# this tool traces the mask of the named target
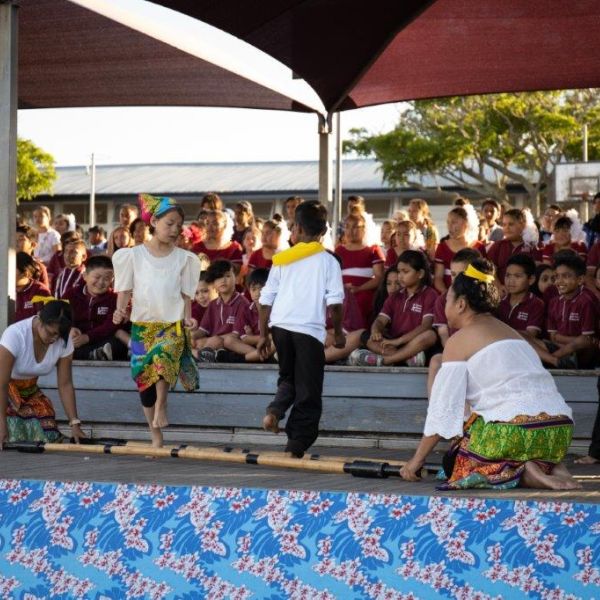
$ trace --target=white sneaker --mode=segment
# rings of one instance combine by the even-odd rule
[[[348,365],[357,366],[374,366],[378,367],[383,365],[383,356],[370,351],[366,349],[356,349],[348,356]]]
[[[417,354],[406,361],[407,366],[414,367],[424,367],[426,363],[426,356],[424,351],[417,352]]]

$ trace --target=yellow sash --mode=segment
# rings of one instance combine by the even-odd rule
[[[274,255],[272,259],[273,266],[285,266],[326,250],[319,242],[301,242],[288,249]]]

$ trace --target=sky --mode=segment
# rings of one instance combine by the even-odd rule
[[[107,108],[49,109],[19,110],[18,115],[18,136],[30,140],[53,155],[58,166],[83,165],[89,163],[91,154],[95,155],[96,164],[125,164],[183,162],[225,162],[318,160],[317,116],[313,114],[258,110],[196,107],[112,107]],[[403,104],[390,104],[342,112],[341,117],[342,139],[349,137],[348,129],[362,127],[372,132],[381,132],[391,129],[397,121]]]
[[[89,164],[92,152],[98,164],[126,164],[168,162],[219,162],[316,160],[318,156],[317,118],[315,114],[239,109],[183,107],[164,107],[47,109],[25,110],[18,112],[18,136],[31,140],[53,155],[58,166]],[[72,0],[83,6],[189,53],[300,100],[307,100],[309,105],[322,108],[322,102],[306,82],[293,77],[289,68],[245,42],[207,24],[143,0]],[[344,112],[342,116],[342,138],[348,138],[348,129],[359,127],[375,132],[389,130],[396,122],[402,103]]]

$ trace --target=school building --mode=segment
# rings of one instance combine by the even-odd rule
[[[257,215],[264,218],[282,210],[284,199],[291,195],[299,195],[307,199],[316,199],[318,195],[318,161],[276,162],[204,163],[113,165],[96,166],[96,223],[110,231],[118,220],[119,207],[127,203],[135,203],[138,193],[172,196],[181,203],[189,220],[195,218],[203,193],[217,191],[228,207],[241,200],[251,201]],[[442,227],[453,195],[476,197],[472,192],[458,187],[441,177],[424,181],[427,191],[411,188],[393,188],[384,182],[376,161],[367,159],[349,159],[343,161],[342,176],[343,199],[354,193],[365,197],[367,209],[379,223],[392,215],[395,211],[405,206],[411,198],[419,197],[427,200],[431,207],[433,218]],[[51,208],[53,215],[61,213],[74,213],[79,224],[86,228],[89,223],[89,201],[91,186],[91,175],[85,166],[57,167],[57,178],[52,195],[41,195],[33,201],[21,203],[17,210],[22,219],[29,220],[36,206],[45,204]],[[526,195],[521,186],[514,186],[509,192],[516,206],[522,205]]]

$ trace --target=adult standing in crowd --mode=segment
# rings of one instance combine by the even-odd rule
[[[72,436],[77,442],[85,436],[80,427],[81,423],[77,414],[75,393],[72,378],[72,358],[74,347],[69,335],[72,324],[71,307],[63,301],[52,300],[46,303],[37,315],[10,325],[4,332],[0,340],[0,443],[8,441],[33,441],[56,442],[61,440],[62,436],[57,427],[52,401],[37,386],[38,377],[49,373],[56,367],[59,395],[71,428]]]

